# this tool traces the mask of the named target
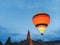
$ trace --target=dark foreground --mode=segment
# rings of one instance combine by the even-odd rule
[[[10,37],[8,39],[5,44],[1,44],[3,43],[0,41],[0,45],[60,45],[60,41],[56,40],[58,41],[53,41],[45,42],[41,40],[36,40],[38,41],[31,40],[30,36],[30,32],[28,32],[27,39],[23,41],[17,42],[11,42]]]

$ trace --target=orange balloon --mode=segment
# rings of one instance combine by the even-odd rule
[[[48,25],[50,21],[50,17],[47,13],[41,12],[39,13],[37,13],[37,14],[33,16],[32,21],[34,25],[38,28],[46,28]],[[42,31],[41,31],[42,33],[44,32]]]

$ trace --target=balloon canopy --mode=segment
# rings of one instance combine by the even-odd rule
[[[50,22],[50,17],[47,13],[41,12],[40,12],[38,13],[37,14],[33,16],[32,21],[33,23],[36,27],[41,33],[42,36],[46,28]]]

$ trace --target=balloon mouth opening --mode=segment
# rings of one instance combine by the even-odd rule
[[[38,29],[41,33],[41,35],[44,35],[45,29],[46,28],[38,28]]]
[[[41,35],[44,35],[42,32]]]

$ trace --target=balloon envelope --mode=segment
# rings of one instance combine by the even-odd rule
[[[39,13],[37,13],[37,14],[33,16],[32,21],[33,23],[39,31],[43,34],[50,21],[50,17],[47,13],[41,12]]]

